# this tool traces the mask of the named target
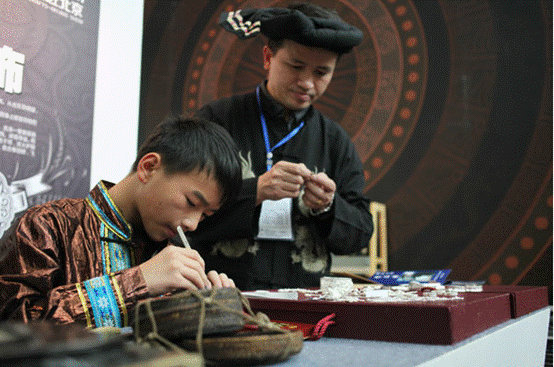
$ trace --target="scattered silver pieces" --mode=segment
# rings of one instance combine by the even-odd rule
[[[387,303],[410,302],[424,302],[455,301],[463,299],[462,292],[481,292],[483,289],[482,285],[471,284],[461,285],[445,285],[438,283],[421,283],[413,281],[409,283],[396,286],[387,286],[380,284],[359,285],[355,286],[350,278],[338,277],[324,277],[321,281],[321,285],[320,289],[304,289],[298,288],[294,289],[288,288],[279,290],[279,292],[295,292],[303,295],[303,299],[343,302],[372,302]]]

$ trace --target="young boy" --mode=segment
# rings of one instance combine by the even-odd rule
[[[13,319],[28,321],[39,319],[52,320],[59,323],[79,322],[91,327],[128,325],[129,310],[138,300],[179,289],[197,289],[234,286],[234,282],[225,275],[211,271],[206,275],[204,261],[196,251],[168,244],[168,240],[176,235],[178,225],[185,231],[194,231],[201,220],[217,211],[225,201],[234,197],[241,186],[241,170],[236,147],[231,137],[222,127],[202,119],[185,119],[173,117],[161,123],[140,148],[130,173],[118,184],[100,181],[84,199],[64,199],[29,208],[5,234],[0,243],[0,248],[8,249],[8,253],[0,254],[0,320]]]

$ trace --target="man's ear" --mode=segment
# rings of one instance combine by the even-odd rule
[[[265,70],[269,70],[272,56],[273,58],[273,53],[271,49],[266,45],[263,48],[263,66]]]
[[[162,164],[161,157],[159,153],[151,152],[144,155],[139,161],[137,168],[137,175],[140,181],[144,183],[148,181],[152,176],[155,171],[160,169]]]

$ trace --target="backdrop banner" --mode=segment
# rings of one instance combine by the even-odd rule
[[[484,0],[309,0],[314,4],[334,9],[341,17],[364,32],[362,43],[340,58],[328,88],[314,104],[321,112],[341,125],[350,137],[363,163],[365,182],[364,192],[372,202],[385,208],[388,269],[394,271],[451,269],[450,280],[483,281],[491,285],[548,285],[551,297],[552,284],[552,0],[510,1]],[[149,0],[145,4],[142,68],[139,135],[139,145],[157,125],[159,117],[172,113],[189,115],[212,100],[251,92],[266,76],[262,55],[264,37],[241,40],[218,25],[221,13],[251,8],[284,7],[295,0],[197,0],[194,6],[179,0]],[[367,249],[344,260],[355,267],[359,258],[370,257]]]
[[[64,197],[83,197],[89,190],[93,116],[99,13],[99,1],[71,0],[0,0],[0,111],[0,238],[18,214],[31,206]]]

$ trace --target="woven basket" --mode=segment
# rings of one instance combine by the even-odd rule
[[[205,359],[220,365],[251,365],[272,363],[284,360],[295,354],[299,353],[303,346],[303,333],[300,331],[277,332],[273,331],[239,331],[230,336],[213,336],[203,338],[202,343],[203,354]],[[185,339],[176,344],[189,351],[197,352],[197,345],[195,340]]]
[[[201,303],[205,304],[204,322],[202,326],[202,335],[208,335],[218,333],[227,333],[240,330],[245,324],[242,314],[242,303],[239,291],[235,288],[220,288],[196,292],[188,291],[168,296],[153,298],[139,302],[134,309],[133,329],[135,330],[135,337],[141,338],[153,332],[169,340],[175,340],[185,338],[196,337],[201,321]]]

